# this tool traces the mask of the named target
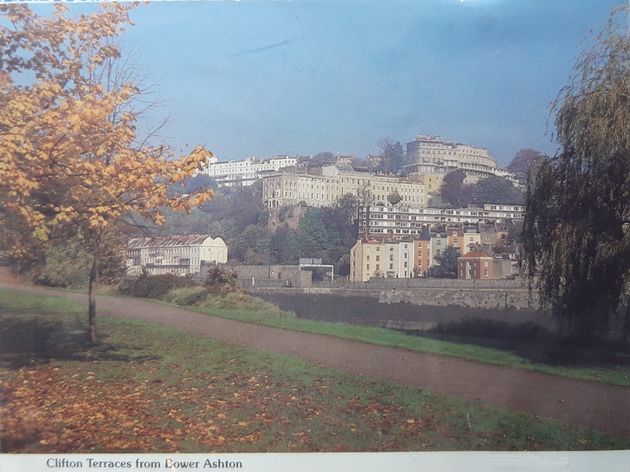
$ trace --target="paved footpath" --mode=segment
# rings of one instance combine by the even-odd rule
[[[149,321],[246,347],[298,357],[321,366],[329,367],[353,374],[367,375],[375,378],[416,387],[432,392],[495,405],[577,426],[592,428],[618,435],[630,436],[630,387],[612,386],[594,382],[574,380],[540,373],[490,365],[451,357],[380,346],[322,335],[303,333],[245,323],[201,314],[144,300],[106,296],[97,296],[97,311],[104,315]],[[87,302],[87,295],[57,291],[40,287],[8,284],[0,282],[0,287],[14,288],[34,293],[50,294],[81,302]]]

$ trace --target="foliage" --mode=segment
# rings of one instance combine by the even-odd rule
[[[279,228],[270,239],[270,254],[272,263],[296,264],[300,257],[307,257],[322,258],[323,262],[329,264],[334,264],[336,273],[343,275],[349,274],[349,261],[345,256],[356,241],[357,227],[356,215],[357,199],[351,195],[346,195],[338,200],[332,207],[308,208],[301,220],[297,231],[284,227]]]
[[[472,203],[481,206],[487,203],[510,204],[523,204],[523,193],[515,187],[511,182],[504,178],[496,176],[489,176],[479,180],[473,187]]]
[[[199,286],[191,286],[189,287],[176,288],[169,291],[166,295],[165,300],[180,306],[189,306],[194,305],[204,300],[207,294],[206,288]]]
[[[92,259],[89,275],[89,338],[96,342],[94,288],[96,284],[105,240],[113,225],[134,214],[161,224],[166,220],[160,208],[167,207],[179,211],[187,211],[213,196],[209,189],[193,194],[169,194],[169,186],[191,176],[207,162],[211,154],[202,147],[195,148],[188,156],[179,159],[165,146],[153,147],[136,136],[136,126],[142,110],[134,105],[142,92],[119,63],[120,53],[115,41],[129,23],[129,6],[118,4],[103,4],[99,12],[69,18],[66,5],[56,4],[53,17],[39,17],[24,4],[0,6],[6,20],[0,30],[0,154],[0,211],[4,221],[15,221],[14,230],[23,232],[12,240],[11,252],[16,257],[28,257],[33,248],[30,244],[48,240],[60,227],[73,227]]]
[[[630,131],[630,40],[624,23],[630,7],[624,6],[614,10],[605,29],[597,37],[593,46],[584,51],[576,63],[574,75],[570,83],[562,89],[554,105],[556,131],[562,149],[557,156],[544,162],[536,173],[530,176],[526,197],[526,214],[524,226],[525,269],[531,280],[537,275],[542,302],[550,306],[563,333],[586,340],[592,340],[605,337],[613,330],[628,340],[630,336],[630,309],[628,303],[630,280]]]
[[[84,286],[87,280],[90,268],[90,255],[75,241],[58,244],[50,247],[45,252],[45,265],[37,271],[33,278],[35,282],[41,284],[56,287],[77,287]]]
[[[123,278],[118,285],[118,291],[123,294],[138,297],[160,299],[164,298],[171,290],[178,288],[191,287],[196,285],[194,281],[188,277],[184,277],[173,274],[151,275],[144,272],[139,277],[133,278]]]
[[[518,150],[513,159],[507,168],[511,172],[518,178],[522,180],[526,179],[527,175],[531,168],[534,173],[543,160],[547,159],[547,156],[536,150],[527,148],[527,149]]]
[[[385,139],[378,145],[381,147],[382,151],[380,162],[377,170],[387,173],[396,174],[400,173],[402,171],[404,152],[401,143],[397,141],[393,142],[389,139]]]
[[[438,278],[457,278],[457,259],[460,255],[457,248],[449,246],[443,252],[440,258],[438,259],[439,265],[433,266],[430,270],[430,276]]]
[[[209,293],[214,294],[226,294],[232,292],[238,291],[238,277],[235,272],[227,268],[215,266],[208,270],[204,284]]]
[[[387,200],[390,204],[391,205],[397,205],[402,199],[402,198],[396,189],[395,191],[391,193],[387,196]]]
[[[323,151],[325,152],[320,152],[312,156],[305,161],[306,162],[302,161],[302,163],[306,163],[308,167],[316,167],[334,163],[336,159],[333,153],[329,151]]]
[[[257,312],[274,313],[274,314],[290,316],[288,313],[282,311],[275,305],[261,299],[240,291],[234,291],[229,293],[219,294],[212,294],[208,295],[200,306],[203,309],[240,310],[245,310]]]
[[[271,236],[269,244],[269,251],[271,263],[288,264],[295,264],[298,260],[301,254],[300,243],[298,239],[296,231],[284,226],[282,226]]]
[[[445,175],[440,188],[440,197],[453,207],[456,208],[465,208],[472,202],[472,186],[463,183],[466,177],[465,171],[457,169]]]
[[[269,263],[270,258],[269,251],[269,247],[272,236],[271,232],[266,226],[260,225],[247,225],[237,237],[233,239],[233,243],[230,247],[231,258],[241,261],[246,264],[262,264]]]
[[[57,234],[42,246],[40,257],[32,260],[27,274],[30,279],[39,284],[58,287],[86,287],[91,264],[91,254],[86,250],[80,237],[69,235],[64,239],[64,234]],[[103,243],[103,247],[99,269],[99,279],[110,284],[116,283],[125,274],[124,259],[124,253],[126,245],[126,240],[123,235],[109,233]]]

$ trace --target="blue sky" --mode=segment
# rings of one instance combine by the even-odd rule
[[[170,121],[162,133],[177,150],[203,143],[222,159],[237,159],[252,155],[309,154],[325,150],[362,156],[378,151],[377,142],[386,136],[405,143],[419,134],[439,134],[444,138],[488,148],[500,164],[507,165],[517,150],[528,146],[553,153],[548,105],[567,80],[578,52],[586,45],[590,29],[600,30],[614,2],[599,0],[421,0],[413,1],[308,1],[162,2],[139,6],[131,15],[135,23],[123,41],[141,68],[156,85],[155,97],[165,100],[165,105],[147,118],[153,123],[169,115]]]

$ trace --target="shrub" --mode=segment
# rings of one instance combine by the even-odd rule
[[[173,274],[153,275],[149,275],[145,272],[140,276],[136,278],[126,278],[121,281],[119,285],[119,291],[124,294],[138,297],[153,298],[159,299],[165,297],[169,291],[178,288],[191,287],[196,285],[194,281],[189,277],[178,276]]]
[[[37,270],[33,271],[32,276],[34,283],[56,287],[76,287],[85,286],[88,279],[88,275],[90,268],[90,260],[89,255],[74,242],[64,243],[53,246],[46,250],[45,255],[45,262],[43,266]]]
[[[277,306],[262,299],[250,295],[243,292],[231,292],[220,296],[209,294],[201,305],[208,308],[227,309],[246,309],[251,311],[266,312],[285,313]]]
[[[217,294],[223,294],[238,291],[238,276],[234,271],[224,268],[218,267],[214,267],[208,270],[205,282],[205,287],[210,293]]]
[[[174,303],[180,306],[190,306],[198,303],[204,300],[207,294],[206,288],[199,286],[188,287],[178,288],[170,290],[166,296],[166,300],[172,303]]]

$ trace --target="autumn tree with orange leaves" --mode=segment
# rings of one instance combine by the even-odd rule
[[[192,175],[206,164],[212,153],[199,146],[188,155],[178,158],[165,146],[150,146],[135,133],[140,112],[134,105],[140,89],[131,79],[116,80],[115,73],[122,57],[115,41],[130,23],[130,5],[104,4],[97,13],[72,17],[65,6],[56,3],[54,14],[49,17],[38,16],[24,4],[0,5],[3,19],[0,30],[0,226],[14,257],[26,256],[32,246],[29,242],[43,244],[56,232],[71,227],[90,254],[88,337],[91,343],[96,342],[96,307],[94,293],[105,242],[118,223],[134,214],[161,225],[165,220],[160,208],[187,211],[212,197],[211,190],[203,189],[191,195],[169,195],[168,186]]]

